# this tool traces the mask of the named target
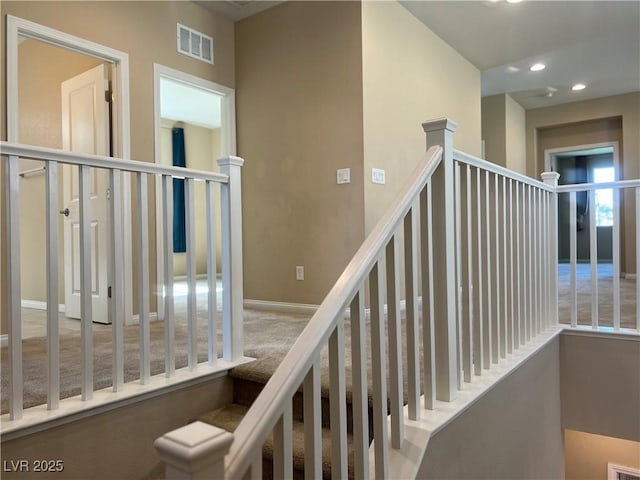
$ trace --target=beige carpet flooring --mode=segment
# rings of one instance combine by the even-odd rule
[[[305,326],[311,316],[252,310],[246,309],[245,314],[245,355],[256,358],[255,362],[240,367],[245,375],[262,382],[267,380]],[[23,367],[25,407],[46,403],[46,341],[44,337],[23,339]],[[60,348],[61,370],[61,399],[80,394],[81,377],[80,366],[80,332],[61,333]],[[101,389],[112,385],[112,347],[111,326],[95,325],[93,333],[94,357],[94,389]],[[138,326],[127,326],[125,330],[125,382],[139,379]],[[600,325],[612,325],[612,279],[610,267],[602,266],[599,270],[599,303]],[[636,315],[635,280],[621,279],[621,325],[625,328],[634,328]],[[153,322],[151,329],[151,364],[152,374],[164,373],[164,326],[162,322]],[[580,265],[578,279],[579,324],[590,325],[591,321],[588,265]],[[186,338],[185,316],[178,302],[176,312],[176,369],[186,366]],[[205,361],[207,349],[206,294],[198,294],[198,348],[200,361]],[[569,322],[568,283],[568,266],[561,265],[559,271],[560,320],[564,323]],[[7,363],[7,348],[2,348],[0,360],[1,364],[0,379],[2,413],[6,413],[8,408],[7,397],[8,376]],[[351,379],[349,351],[350,339],[349,324],[347,320],[345,327],[346,360],[347,378]],[[322,381],[324,391],[328,388],[328,375],[325,371]],[[218,330],[218,345],[221,353],[221,332]],[[326,348],[322,360],[326,364]]]

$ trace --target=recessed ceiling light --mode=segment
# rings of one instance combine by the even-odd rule
[[[584,84],[578,83],[572,86],[572,88],[573,91],[578,91],[582,90],[586,88],[586,85]]]
[[[537,63],[533,65],[530,68],[531,71],[540,71],[545,69],[546,67],[547,66],[541,63]]]
[[[517,67],[513,66],[509,66],[506,68],[507,72],[511,73],[515,73],[520,71],[521,70]]]
[[[509,3],[519,3],[523,0],[506,0],[508,4]]]

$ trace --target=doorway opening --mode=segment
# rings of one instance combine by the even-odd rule
[[[235,94],[233,89],[157,64],[154,68],[155,102],[155,161],[161,164],[174,165],[174,142],[177,137],[183,143],[185,167],[205,171],[219,171],[216,159],[236,154],[235,125]],[[205,221],[205,196],[204,185],[197,182],[195,188],[196,277],[200,277],[196,294],[207,295],[207,282],[201,280],[207,274],[207,255]],[[184,281],[186,274],[186,254],[178,248],[175,239],[180,237],[180,232],[175,231],[176,225],[174,221],[174,246],[173,261],[175,309],[179,310],[188,292],[188,287]],[[158,284],[156,294],[161,298],[164,294],[163,278],[165,270],[163,252],[163,240],[161,235],[157,235],[157,249],[156,264]],[[161,196],[156,194],[156,232],[162,232],[164,222]],[[221,268],[221,239],[217,238],[216,267]],[[220,236],[220,205],[216,202],[216,223],[215,230]],[[164,318],[164,303],[157,301],[158,319]]]
[[[554,171],[560,174],[559,185],[611,182],[618,179],[618,150],[617,143],[608,143],[560,148],[545,151],[546,171]],[[590,192],[578,192],[576,198],[577,238],[577,263],[588,263],[590,259],[590,236],[589,229],[591,222],[596,222],[597,242],[597,254],[598,264],[612,264],[613,254],[614,193],[612,189],[601,189]],[[560,263],[569,263],[569,194],[559,195],[558,204],[558,259]],[[594,211],[590,211],[590,205],[595,206]],[[594,197],[594,202],[590,202],[590,196]]]
[[[128,54],[31,22],[7,15],[7,138],[12,142],[125,158],[130,157],[129,123]],[[42,274],[47,247],[38,240],[45,236],[33,230],[44,226],[44,178],[37,170],[31,174],[22,176],[20,187],[22,204],[21,233],[22,308],[46,309],[46,279]],[[96,96],[106,99],[103,89],[113,89],[113,102],[101,106],[99,117],[104,116],[98,135],[85,141],[85,147],[69,142],[69,130],[65,131],[64,110],[71,104],[62,98],[72,92],[66,87],[78,85],[78,79],[90,71],[99,72],[96,91],[84,90],[80,96],[89,102]],[[74,244],[73,227],[69,236],[64,234],[67,214],[59,219],[60,244],[59,261],[59,310],[68,316],[77,318],[80,313],[74,313],[68,295],[78,283],[77,267],[70,253]],[[93,320],[102,323],[109,323],[107,292],[111,280],[106,267],[109,263],[109,248],[100,248],[92,264],[93,305]],[[130,193],[128,188],[123,188],[123,221],[125,315],[130,318],[132,308],[131,285],[130,208]],[[66,183],[71,197],[75,167],[59,166],[60,192],[64,195]],[[33,170],[33,162],[22,160],[21,171]],[[58,205],[63,213],[69,202],[69,198],[61,198]],[[108,237],[95,234],[95,240]],[[106,187],[103,191],[106,204]],[[94,185],[101,185],[98,178]]]

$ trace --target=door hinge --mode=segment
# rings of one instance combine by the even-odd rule
[[[105,94],[105,101],[108,103],[112,103],[113,101],[113,90],[111,89],[109,89],[104,92]]]
[[[111,298],[112,296],[112,288],[110,285],[108,288],[108,298]]]

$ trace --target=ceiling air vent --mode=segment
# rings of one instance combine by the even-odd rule
[[[177,23],[177,48],[178,52],[203,61],[212,64],[214,63],[213,50],[213,38],[202,33]]]

